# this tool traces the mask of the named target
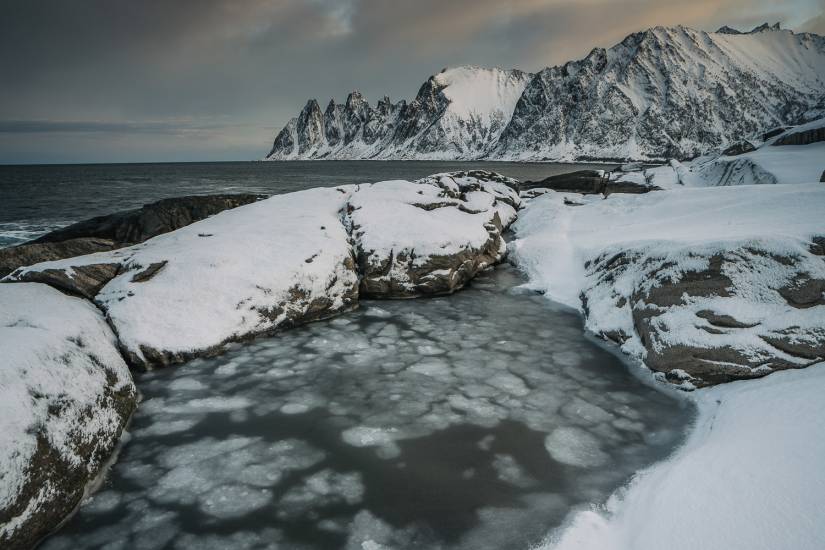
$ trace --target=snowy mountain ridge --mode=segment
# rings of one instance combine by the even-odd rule
[[[427,79],[411,102],[383,99],[372,107],[359,92],[352,92],[343,105],[331,100],[324,112],[314,98],[277,135],[267,160],[326,159],[539,160],[647,160],[691,158],[780,126],[795,125],[825,115],[825,37],[794,32],[765,24],[745,33],[724,26],[713,34],[684,27],[657,27],[635,33],[609,49],[595,48],[583,59],[530,74],[520,71],[463,66],[445,70]]]

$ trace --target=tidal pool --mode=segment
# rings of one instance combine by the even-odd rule
[[[619,358],[583,335],[579,314],[517,287],[524,281],[514,267],[502,266],[479,276],[470,287],[450,297],[401,301],[366,301],[357,312],[236,347],[223,355],[137,376],[143,400],[129,428],[131,435],[101,488],[57,534],[44,542],[45,549],[126,548],[339,548],[358,549],[459,548],[474,549],[526,548],[539,541],[577,507],[601,503],[636,471],[667,455],[680,442],[693,413],[686,403],[642,383]]]

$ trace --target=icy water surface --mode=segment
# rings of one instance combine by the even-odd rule
[[[692,413],[683,403],[640,383],[616,357],[584,337],[577,313],[555,307],[542,297],[515,289],[523,280],[513,268],[504,266],[478,277],[471,287],[450,297],[402,301],[367,301],[359,311],[235,348],[223,356],[143,375],[137,380],[144,399],[131,425],[131,436],[103,487],[58,534],[43,545],[46,549],[125,548],[344,548],[370,550],[389,548],[463,548],[475,550],[526,547],[539,541],[575,507],[601,502],[634,472],[669,453],[680,440]]]

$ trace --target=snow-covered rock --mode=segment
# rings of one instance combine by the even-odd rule
[[[658,550],[664,547],[674,550],[742,550],[792,548],[798,550],[819,550],[825,542],[825,524],[821,519],[825,503],[825,479],[821,459],[825,454],[825,363],[804,370],[776,373],[756,381],[742,381],[700,390],[691,394],[699,408],[699,416],[689,440],[674,456],[637,475],[629,485],[615,494],[605,507],[576,512],[564,528],[550,536],[539,550]]]
[[[762,376],[779,369],[806,366],[825,358],[825,250],[825,225],[821,222],[825,206],[825,188],[820,184],[679,189],[636,196],[612,195],[606,199],[565,204],[566,194],[549,192],[529,201],[514,227],[519,238],[511,246],[516,261],[528,273],[533,287],[566,304],[583,309],[588,330],[619,343],[624,351],[644,361],[651,369],[667,373],[674,382],[698,385]]]
[[[389,298],[445,293],[459,289],[479,271],[502,259],[507,248],[500,234],[515,218],[520,202],[516,181],[489,172],[475,171],[436,175],[417,182],[396,181],[304,191],[277,196],[231,210],[127,248],[36,264],[15,270],[5,282],[44,282],[62,291],[91,299],[103,310],[118,335],[121,348],[131,364],[140,368],[181,362],[193,357],[218,353],[228,343],[338,314],[357,306],[359,289],[372,296]]]
[[[63,280],[62,289],[84,281],[92,273],[99,288],[79,293],[93,298],[108,316],[119,337],[122,348],[133,366],[168,364],[219,351],[226,343],[333,315],[356,306],[358,282],[349,237],[340,220],[340,212],[351,192],[345,188],[326,188],[286,194],[224,212],[207,219],[127,248],[17,269],[9,278],[13,280],[44,280],[44,274]]]
[[[374,108],[355,92],[341,106],[332,101],[324,113],[314,99],[279,133],[267,158],[273,160],[329,158],[554,160],[621,159],[648,160],[672,158],[684,159],[726,148],[745,139],[755,139],[771,129],[810,121],[825,114],[825,38],[816,34],[798,33],[765,25],[743,34],[724,28],[714,34],[682,27],[658,27],[630,35],[610,49],[596,48],[584,59],[545,69],[535,74],[475,67],[447,69],[427,79],[411,103],[403,101],[393,104],[386,97]]]
[[[480,271],[501,260],[507,250],[501,233],[515,218],[520,199],[515,188],[517,183],[492,173],[478,171],[469,173],[438,174],[415,183],[404,181],[389,181],[362,186],[350,197],[347,208],[361,276],[361,293],[369,296],[402,298],[426,295],[450,293],[463,286]]]
[[[123,428],[136,404],[137,394],[127,367],[118,351],[115,337],[98,310],[86,300],[66,296],[46,285],[33,283],[0,285],[0,455],[0,546],[7,549],[30,548],[69,515],[81,499],[87,486],[101,470],[114,450]]]

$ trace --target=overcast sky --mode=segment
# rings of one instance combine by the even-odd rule
[[[724,24],[747,30],[763,22],[781,22],[783,27],[825,33],[825,0],[676,0],[245,0],[0,0],[0,163],[107,162],[258,159],[266,153],[277,130],[313,96],[324,104],[332,97],[342,102],[350,90],[359,89],[371,102],[384,95],[410,100],[427,77],[448,65],[471,64],[535,70],[584,56],[594,46],[610,46],[632,32],[656,25],[684,25],[711,31]]]

